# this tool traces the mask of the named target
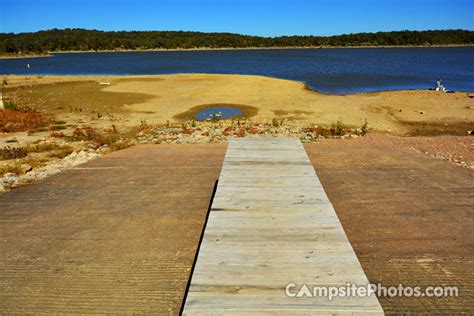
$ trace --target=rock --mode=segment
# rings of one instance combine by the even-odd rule
[[[184,130],[181,128],[169,128],[162,130],[166,133],[180,133]]]
[[[202,136],[199,140],[199,143],[210,143],[211,141],[211,139],[209,137],[205,136],[203,138]]]
[[[5,186],[5,184],[12,185],[18,181],[19,177],[16,173],[11,173],[5,173],[3,178],[2,181]]]
[[[88,158],[88,154],[87,152],[83,150],[84,151],[80,151],[77,156],[75,160],[76,160],[77,164],[78,164],[82,163],[87,162]]]
[[[78,153],[74,152],[72,153],[61,161],[61,167],[66,167],[64,168],[72,167],[79,164],[84,163],[88,161],[88,154],[87,152],[83,150]]]
[[[23,164],[21,165],[22,173],[24,173],[25,174],[33,170],[33,167],[31,165],[27,164]]]
[[[90,160],[98,158],[100,155],[98,153],[94,152],[90,153],[88,153],[87,156],[87,160]]]

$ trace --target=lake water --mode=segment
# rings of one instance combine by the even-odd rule
[[[242,112],[239,108],[225,107],[211,107],[202,110],[198,113],[196,114],[195,118],[200,121],[202,121],[210,119],[227,119],[238,116],[242,116]]]
[[[334,93],[338,94],[386,90],[413,89],[426,89],[434,86],[436,80],[441,79],[448,89],[458,91],[474,91],[474,47],[452,47],[448,48],[406,48],[374,49],[368,48],[358,49],[284,49],[247,50],[185,51],[143,52],[58,54],[50,58],[0,60],[0,74],[69,75],[101,75],[105,74],[126,75],[192,73],[239,74],[260,75],[302,81],[314,89],[326,93]],[[27,62],[31,68],[27,69]]]

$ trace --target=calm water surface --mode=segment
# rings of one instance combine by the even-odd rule
[[[0,74],[69,75],[100,75],[104,74],[125,75],[192,73],[238,74],[261,75],[301,81],[306,83],[312,88],[325,93],[348,93],[387,90],[410,89],[426,89],[434,86],[436,80],[442,79],[447,89],[459,91],[474,91],[474,47],[447,48],[335,49],[296,49],[189,51],[106,53],[86,53],[58,54],[51,58],[21,59],[0,60]],[[31,67],[28,71],[27,62]]]
[[[223,107],[211,107],[209,108],[203,109],[203,110],[196,114],[195,118],[200,121],[203,121],[209,119],[226,119],[231,118],[237,116],[242,116],[242,112],[239,108]]]

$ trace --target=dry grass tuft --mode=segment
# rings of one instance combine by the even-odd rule
[[[48,157],[53,158],[57,158],[62,159],[69,155],[74,151],[72,147],[68,145],[64,145],[55,149],[48,154]]]
[[[53,142],[49,142],[47,143],[29,144],[23,149],[29,153],[38,153],[51,151],[56,150],[61,148],[61,145],[58,144]]]
[[[57,138],[63,138],[67,136],[62,132],[54,131],[50,133],[50,137]]]
[[[53,142],[47,142],[49,143],[29,144],[24,148],[25,152],[30,153],[41,153],[46,152],[48,153],[48,157],[53,158],[58,158],[62,159],[72,153],[75,150],[71,146],[67,145],[63,145]]]
[[[22,162],[16,161],[15,162],[4,165],[0,165],[0,176],[2,176],[7,173],[14,173],[18,175],[22,174],[23,173],[23,169],[21,163]]]
[[[73,132],[72,136],[66,136],[65,139],[72,142],[77,141],[84,141],[88,143],[92,148],[98,148],[106,144],[110,150],[113,151],[122,149],[126,148],[130,146],[130,139],[128,134],[123,134],[117,130],[115,126],[112,126],[110,129],[102,130],[90,127],[76,128]]]
[[[29,165],[34,169],[46,166],[49,159],[48,157],[32,157],[28,156],[30,157],[25,158],[23,162]]]
[[[29,154],[28,153],[24,148],[20,147],[15,147],[7,146],[5,147],[0,149],[0,160],[8,160],[21,158],[25,157]]]

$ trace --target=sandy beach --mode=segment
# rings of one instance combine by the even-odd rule
[[[0,191],[25,185],[111,152],[137,144],[170,144],[225,143],[231,138],[258,135],[296,137],[304,143],[319,142],[329,138],[353,139],[369,134],[363,138],[367,144],[378,143],[414,151],[470,169],[474,167],[474,143],[471,135],[474,128],[474,99],[471,93],[445,93],[433,91],[393,91],[344,95],[327,95],[308,89],[305,83],[259,76],[191,74],[140,76],[6,76],[2,79],[6,84],[3,94],[4,103],[15,110],[0,111],[0,173],[4,174]],[[218,106],[239,108],[244,116],[230,120],[195,122],[195,116],[200,110]]]
[[[408,91],[393,91],[344,95],[327,95],[310,90],[301,82],[258,76],[193,74],[173,75],[141,76],[4,76],[8,84],[4,92],[4,98],[22,105],[29,105],[62,118],[69,119],[79,116],[83,119],[92,113],[111,114],[123,118],[114,124],[135,125],[145,121],[152,124],[180,121],[193,118],[193,108],[204,107],[209,104],[226,104],[238,107],[245,106],[254,110],[248,111],[251,121],[266,123],[276,119],[290,125],[302,126],[313,125],[330,125],[338,121],[350,127],[360,127],[366,119],[372,131],[386,132],[397,135],[427,135],[448,134],[465,135],[474,128],[474,93],[444,93],[418,90]],[[101,86],[100,82],[111,84]]]
[[[0,54],[0,60],[3,59],[25,59],[38,58],[50,57],[54,56],[50,53],[45,53],[47,54]]]

